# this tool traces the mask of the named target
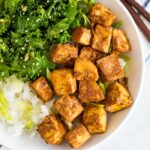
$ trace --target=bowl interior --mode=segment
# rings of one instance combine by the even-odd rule
[[[129,88],[132,96],[134,100],[134,105],[137,100],[140,92],[142,82],[143,74],[143,59],[142,50],[137,29],[134,22],[127,11],[118,0],[111,0],[113,1],[107,0],[97,0],[97,2],[99,1],[107,6],[114,11],[117,16],[118,20],[124,21],[123,22],[123,26],[122,28],[126,33],[130,41],[132,48],[132,50],[129,55],[132,59],[132,64],[130,69],[129,82]],[[0,125],[0,143],[5,145],[15,150],[20,150],[20,148],[23,150],[34,150],[32,149],[39,150],[53,150],[51,149],[64,150],[69,149],[68,145],[64,143],[64,145],[56,146],[49,145],[45,144],[43,140],[38,136],[37,136],[33,138],[26,135],[19,137],[15,137],[11,135],[9,135]],[[118,113],[112,115],[109,119],[108,126],[108,130],[105,134],[97,135],[94,136],[82,147],[79,149],[86,149],[91,148],[96,145],[102,143],[102,141],[107,139],[110,135],[116,131],[121,124],[122,124],[129,114],[129,112],[135,107],[133,106],[130,108],[125,110]]]

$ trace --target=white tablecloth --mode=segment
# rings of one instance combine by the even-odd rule
[[[146,68],[145,77],[144,87],[139,101],[134,112],[132,113],[130,118],[127,120],[126,124],[122,127],[120,131],[108,140],[105,142],[99,147],[95,148],[95,150],[142,150],[150,150],[150,45],[141,32],[141,38],[143,42],[142,42],[144,47],[145,59]],[[150,0],[136,0],[139,2],[150,12]],[[0,150],[9,150],[5,147],[2,147]],[[150,24],[149,23],[145,21],[149,28],[150,28]]]

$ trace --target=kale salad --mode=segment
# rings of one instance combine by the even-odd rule
[[[46,75],[46,69],[55,69],[55,64],[49,61],[48,56],[49,51],[51,46],[52,46],[56,43],[65,43],[71,40],[70,32],[73,28],[83,26],[88,26],[88,21],[86,15],[89,10],[90,6],[94,3],[94,0],[33,0],[0,0],[0,78],[4,78],[9,76],[15,74],[24,81],[32,80],[41,75]]]

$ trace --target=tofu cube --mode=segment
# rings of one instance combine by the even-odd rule
[[[76,43],[83,45],[87,45],[87,46],[91,44],[92,35],[92,31],[91,30],[86,28],[80,27],[81,28],[77,28],[73,31],[72,38]]]
[[[90,139],[91,136],[87,130],[84,125],[80,124],[76,127],[76,128],[71,131],[67,133],[66,138],[66,139],[70,144],[73,148],[78,148]]]
[[[97,65],[100,71],[100,72],[102,75],[103,80],[107,82],[116,80],[120,78],[124,77],[124,72],[119,61],[118,55],[114,53],[97,61]]]
[[[105,109],[104,106],[99,104],[100,105],[95,106],[97,105],[90,105],[85,107],[84,112],[82,117],[82,121],[85,126],[86,127],[90,134],[96,134],[105,132],[107,127],[107,114]]]
[[[69,122],[75,121],[74,120],[75,118],[80,115],[83,110],[83,108],[81,104],[79,103],[78,99],[74,96],[64,95],[55,102],[54,107],[59,114],[64,117],[64,119],[68,121]]]
[[[54,115],[50,115],[46,117],[43,122],[39,125],[38,126],[38,131],[41,136],[45,141],[48,144],[61,144],[63,140],[66,133],[66,129],[65,127],[59,118]]]
[[[51,72],[51,80],[54,90],[56,94],[56,95],[60,96],[64,95],[71,94],[75,93],[77,88],[76,84],[76,80],[71,69],[58,69]]]
[[[95,28],[94,37],[92,41],[92,46],[90,46],[94,49],[104,53],[109,53],[110,43],[111,45],[112,31],[112,27],[104,27],[100,25],[97,25]]]
[[[106,97],[105,103],[106,105],[106,110],[109,112],[113,113],[123,109],[127,108],[132,105],[133,102],[131,97],[129,93],[125,87],[117,82],[115,82],[108,90]]]
[[[100,24],[104,26],[108,26],[107,27],[112,25],[116,19],[116,17],[112,11],[103,5],[99,3],[98,3],[94,5],[91,10],[89,14],[89,18],[92,23],[96,24]]]
[[[89,80],[83,80],[79,82],[79,98],[82,103],[95,102],[99,102],[103,100],[104,100],[105,97],[100,87],[95,81]]]
[[[72,44],[57,44],[57,45],[53,47],[52,51],[50,56],[52,61],[53,62],[57,64],[71,66],[73,65],[75,60],[78,56],[78,48]]]
[[[118,29],[114,29],[113,32],[113,39],[112,37],[113,41],[112,39],[113,43],[113,50],[116,51],[124,53],[122,52],[128,52],[130,50],[130,46],[129,41],[126,36],[124,32],[123,31]]]
[[[48,83],[46,79],[43,77],[41,77],[39,78],[31,84],[31,87],[36,91],[38,95],[43,101],[44,102],[46,102],[50,100],[53,96],[53,91],[51,87]]]
[[[79,58],[80,57],[81,58],[85,58],[95,63],[99,54],[99,52],[89,47],[83,47],[80,52]]]
[[[94,63],[89,60],[85,58],[77,58],[75,62],[74,69],[74,73],[76,80],[80,80],[87,79],[95,81],[97,81],[99,78],[98,70]]]

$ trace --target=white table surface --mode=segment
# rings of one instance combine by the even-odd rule
[[[125,124],[120,130],[119,132],[118,132],[108,140],[101,144],[100,147],[95,148],[95,150],[150,150],[150,45],[148,42],[141,33],[141,39],[143,44],[145,56],[145,78],[144,85],[140,99],[137,104],[136,108],[128,119]],[[143,5],[146,0],[140,0],[136,0],[139,2]],[[8,150],[8,149],[4,147],[3,146],[0,150]],[[150,13],[150,3],[147,9]],[[146,22],[149,28],[150,28],[150,24]],[[148,0],[146,1],[150,1],[150,0]]]

